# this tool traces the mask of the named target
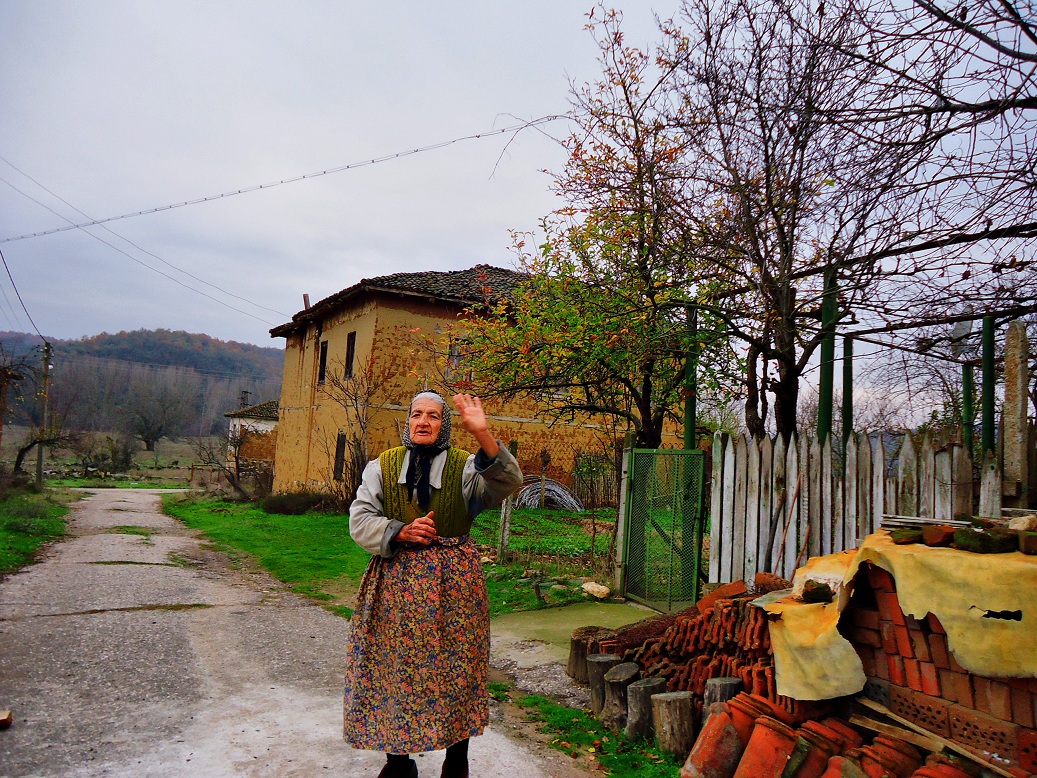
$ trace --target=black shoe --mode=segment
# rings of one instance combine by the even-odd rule
[[[454,767],[448,767],[447,763],[444,762],[441,773],[441,778],[469,778],[469,766],[468,768],[467,760],[463,765]]]
[[[394,764],[386,764],[378,775],[378,778],[418,778],[418,770],[416,762],[412,759],[408,759],[405,764],[398,766]]]

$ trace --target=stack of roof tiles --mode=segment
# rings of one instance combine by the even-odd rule
[[[854,595],[840,622],[840,631],[850,640],[860,657],[868,680],[864,692],[897,715],[972,750],[982,757],[1037,773],[1037,680],[1018,678],[987,678],[970,673],[956,662],[943,627],[931,613],[923,621],[905,615],[899,605],[894,578],[883,569],[865,563],[854,582]]]

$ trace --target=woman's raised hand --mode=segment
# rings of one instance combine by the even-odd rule
[[[484,453],[492,459],[496,457],[499,451],[497,441],[489,431],[486,416],[481,401],[478,397],[467,394],[458,394],[453,398],[455,406],[459,414],[462,426],[475,437]]]

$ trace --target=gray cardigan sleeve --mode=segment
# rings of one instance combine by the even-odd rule
[[[392,541],[404,525],[403,522],[389,519],[383,515],[383,480],[379,459],[369,461],[363,472],[361,481],[356,497],[350,507],[349,533],[355,542],[370,553],[386,557],[394,556],[395,551],[391,546]]]
[[[375,459],[368,463],[363,473],[356,497],[350,508],[350,534],[355,542],[370,553],[388,558],[396,554],[392,542],[405,523],[384,516],[383,477],[379,461]],[[500,450],[496,458],[491,460],[481,451],[468,458],[462,476],[462,492],[467,504],[469,516],[473,517],[485,510],[497,506],[522,483],[522,475],[517,461],[503,445],[499,444]]]

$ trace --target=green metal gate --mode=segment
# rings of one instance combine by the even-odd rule
[[[703,485],[705,465],[705,452],[698,450],[633,449],[631,453],[628,468],[624,541],[624,592],[627,597],[641,602],[659,611],[669,612],[684,609],[698,600],[703,529]]]

